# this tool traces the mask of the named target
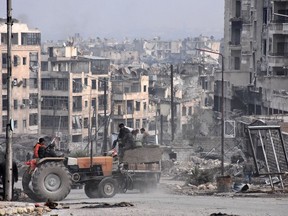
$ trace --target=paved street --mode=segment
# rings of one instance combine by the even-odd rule
[[[57,214],[60,216],[73,215],[85,216],[98,215],[148,215],[164,215],[162,216],[174,215],[210,216],[213,213],[220,213],[229,215],[248,216],[287,216],[288,208],[288,198],[278,198],[242,197],[232,197],[228,195],[222,196],[190,196],[166,194],[162,191],[158,191],[154,193],[147,194],[143,194],[136,192],[129,192],[126,194],[118,194],[114,197],[109,199],[87,199],[83,190],[72,190],[68,197],[60,203],[67,204],[71,209],[59,210],[54,210],[48,215]],[[133,204],[133,207],[96,208],[87,208],[83,209],[84,206],[96,206],[97,202],[105,202],[111,204],[122,202],[128,202]]]
[[[214,213],[220,213],[229,215],[246,216],[287,216],[288,208],[288,197],[271,197],[264,193],[265,197],[260,194],[249,194],[249,197],[235,197],[233,192],[220,196],[193,196],[168,194],[161,189],[161,184],[159,188],[155,193],[140,193],[137,191],[129,191],[125,194],[116,194],[115,197],[107,199],[90,199],[86,197],[83,189],[77,189],[71,190],[71,192],[65,200],[58,202],[64,206],[68,206],[69,209],[54,210],[46,215],[53,215],[64,216],[71,215],[78,216],[107,215],[111,216],[115,215],[120,216],[140,215],[155,216],[173,216],[187,215],[196,216],[209,216]],[[135,205],[131,207],[118,207],[108,208],[100,207],[99,204],[108,203],[112,205],[121,202],[127,202]],[[179,182],[169,181],[161,179],[166,184],[182,184]],[[16,188],[21,188],[21,181],[16,184]],[[93,207],[91,208],[82,208],[84,207]]]

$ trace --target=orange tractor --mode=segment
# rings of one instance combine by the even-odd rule
[[[161,163],[160,163],[162,152],[160,148],[143,148],[131,150],[127,150],[124,155],[124,163],[119,166],[117,157],[108,156],[86,157],[75,158],[69,157],[47,157],[39,160],[33,159],[27,162],[28,167],[22,178],[22,184],[24,192],[32,199],[39,202],[48,200],[55,201],[63,200],[70,192],[72,185],[84,185],[85,194],[90,198],[108,198],[112,197],[118,192],[125,192],[128,190],[137,189],[144,193],[154,189],[159,182],[161,174]]]
[[[73,183],[82,184],[86,184],[84,189],[86,194],[89,198],[96,198],[100,197],[107,198],[112,197],[116,194],[118,186],[118,182],[116,178],[112,176],[113,164],[113,158],[109,156],[75,158],[69,157],[65,158],[61,157],[49,157],[41,159],[38,162],[35,158],[25,163],[29,165],[22,178],[22,183],[23,189],[29,198],[39,202],[48,200],[58,201],[62,200],[69,194]]]

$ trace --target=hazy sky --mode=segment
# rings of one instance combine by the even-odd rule
[[[93,37],[91,38],[101,37],[123,39],[125,36],[129,38],[151,38],[158,36],[164,39],[181,39],[187,37],[193,37],[201,34],[218,38],[222,38],[223,34],[224,12],[224,0],[45,0],[11,0],[12,4],[12,17],[28,24],[29,28],[39,28],[42,33],[42,39],[45,40],[51,39],[55,40],[60,39],[65,39],[75,33],[79,33],[83,38]],[[7,18],[6,5],[6,0],[0,0],[0,17]]]

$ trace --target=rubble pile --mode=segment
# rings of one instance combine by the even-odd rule
[[[49,200],[45,203],[44,204],[34,203],[34,201],[29,198],[21,189],[16,188],[14,191],[15,195],[14,193],[13,201],[3,201],[3,199],[1,196],[0,201],[1,199],[0,206],[0,216],[15,216],[21,216],[19,215],[28,216],[40,216],[45,214],[46,213],[51,212],[52,209],[56,209],[57,203],[49,202]],[[50,205],[53,204],[55,205]]]
[[[13,202],[0,202],[0,216],[10,216],[17,215],[38,216],[51,211],[51,209],[50,208],[46,206],[42,206],[35,204],[31,203]]]
[[[208,159],[208,160],[203,159],[196,156],[191,156],[189,160],[190,161],[171,161],[173,160],[162,161],[162,175],[167,177],[168,176],[172,177],[176,180],[181,180],[185,181],[189,176],[193,175],[195,168],[196,167],[201,170],[214,169],[220,167],[220,165],[221,161],[217,160]]]
[[[183,182],[177,182],[179,183],[167,184],[161,184],[161,189],[169,193],[180,195],[211,195],[215,193],[217,188],[215,183],[211,183],[201,184],[197,186],[195,185],[190,184],[186,184]]]
[[[176,194],[193,195],[210,195],[217,194],[217,188],[216,177],[221,175],[221,160],[205,159],[195,156],[191,156],[188,161],[174,161],[172,160],[162,161],[162,176],[167,179],[171,179],[171,183],[161,185],[162,189],[170,193]],[[268,176],[252,176],[252,184],[246,185],[243,175],[243,163],[237,160],[237,163],[224,164],[224,173],[232,178],[231,192],[237,193],[238,197],[242,195],[247,196],[247,194],[258,196],[260,194],[265,195],[272,194],[276,196],[283,195],[288,195],[288,191],[282,188],[280,181],[277,177],[272,177],[274,188],[272,191]],[[246,187],[245,191],[241,190],[239,191],[232,187],[238,184],[242,184]],[[284,187],[287,187],[288,183],[288,174],[283,176],[282,176]]]
[[[221,163],[217,158],[216,160],[210,159],[205,159],[195,156],[190,156],[189,161],[171,161],[173,160],[162,161],[162,176],[172,178],[170,179],[174,180],[178,182],[176,184],[172,184],[162,185],[163,189],[171,193],[180,194],[192,195],[197,194],[208,194],[216,192],[216,186],[215,177],[220,171],[219,167]]]

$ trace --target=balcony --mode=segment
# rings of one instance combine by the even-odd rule
[[[232,22],[237,22],[242,23],[243,22],[243,18],[242,17],[238,17],[234,16],[236,17],[231,17],[229,21]]]
[[[288,53],[284,53],[280,52],[282,53],[278,52],[280,53],[269,53],[268,60],[268,66],[273,67],[283,67],[283,65],[288,65]]]
[[[241,50],[242,47],[240,41],[229,41],[229,46],[231,50]]]
[[[269,32],[272,34],[288,34],[288,23],[271,23],[269,26]]]
[[[80,128],[76,129],[72,129],[71,133],[72,131],[72,135],[79,134],[83,133],[82,132],[82,129]]]
[[[114,101],[115,100],[121,101],[125,101],[127,97],[125,94],[115,94],[115,92],[112,96],[112,100]]]

